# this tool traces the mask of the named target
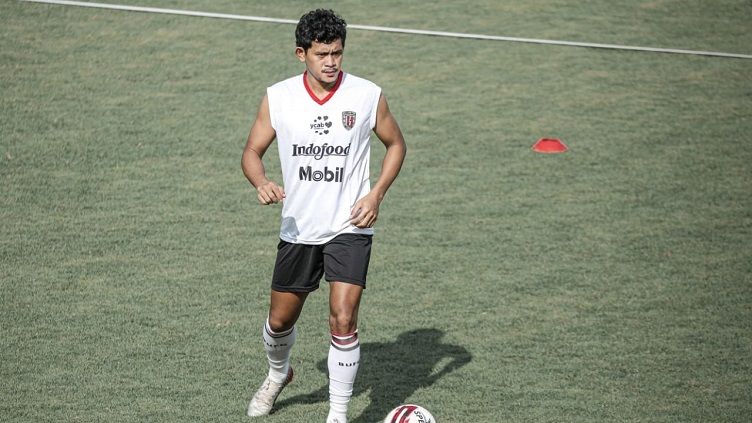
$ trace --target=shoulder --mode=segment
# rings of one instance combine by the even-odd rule
[[[278,82],[268,87],[266,91],[272,91],[289,90],[296,87],[296,86],[301,85],[302,87],[302,73],[288,78]]]
[[[380,92],[381,88],[378,85],[371,81],[367,79],[353,75],[349,73],[344,73],[343,85],[344,87],[366,89],[379,90]]]
[[[269,108],[271,111],[284,109],[285,105],[295,101],[302,96],[305,90],[302,80],[302,74],[300,74],[275,83],[267,88],[266,93],[268,100]]]

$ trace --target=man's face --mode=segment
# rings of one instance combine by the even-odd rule
[[[301,62],[305,63],[309,75],[325,86],[330,85],[336,82],[341,66],[344,48],[340,39],[338,39],[328,44],[313,41],[310,48],[306,51],[301,47],[296,47],[296,54]]]

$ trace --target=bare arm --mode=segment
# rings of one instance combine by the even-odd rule
[[[385,97],[382,95],[379,100],[376,124],[374,132],[387,149],[382,164],[380,175],[369,193],[355,203],[351,212],[351,223],[360,228],[372,227],[378,218],[379,207],[387,191],[398,175],[406,154],[406,145],[398,123],[390,111]]]
[[[276,137],[276,133],[271,124],[270,115],[267,97],[265,95],[260,104],[256,119],[251,128],[246,145],[244,149],[241,161],[242,170],[249,182],[256,188],[259,202],[265,205],[276,203],[283,200],[285,196],[284,189],[268,179],[265,174],[265,170],[262,159],[266,151]]]

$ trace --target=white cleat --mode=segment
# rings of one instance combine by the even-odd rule
[[[293,370],[290,366],[287,377],[284,382],[280,383],[274,382],[267,375],[267,377],[253,397],[248,407],[247,414],[248,417],[264,416],[270,414],[275,401],[285,386],[291,382],[293,378]]]
[[[327,418],[326,423],[347,423],[347,420],[345,416],[336,416],[333,412],[332,414],[331,410]]]

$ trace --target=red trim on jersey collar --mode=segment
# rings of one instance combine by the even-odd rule
[[[339,72],[337,79],[332,89],[327,96],[320,100],[312,90],[307,81],[307,69],[303,75],[303,81],[305,88],[309,95],[317,104],[322,105],[326,103],[335,93],[338,89],[343,79],[344,72],[342,71]]]

